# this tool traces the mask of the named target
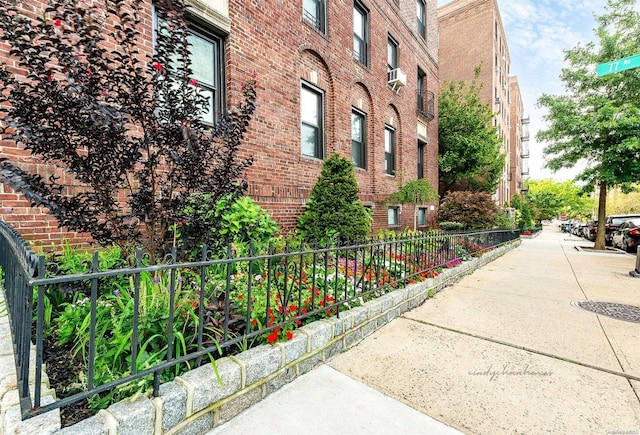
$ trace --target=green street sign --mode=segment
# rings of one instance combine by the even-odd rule
[[[601,64],[597,66],[597,75],[598,77],[638,67],[640,67],[640,54],[628,57]]]

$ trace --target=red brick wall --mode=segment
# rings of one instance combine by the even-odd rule
[[[296,217],[302,213],[311,189],[321,170],[322,160],[303,157],[300,150],[300,81],[318,77],[314,84],[325,91],[325,157],[335,152],[350,158],[351,148],[351,108],[362,102],[362,110],[367,113],[367,169],[356,169],[362,200],[374,208],[374,230],[387,228],[387,213],[382,201],[402,183],[416,178],[417,169],[416,108],[416,83],[418,65],[427,75],[425,87],[437,96],[439,87],[438,66],[438,34],[436,0],[428,0],[428,44],[416,32],[416,6],[414,1],[400,0],[400,7],[392,0],[363,0],[370,13],[369,66],[365,67],[352,59],[353,31],[353,2],[328,1],[327,34],[323,35],[302,19],[302,0],[240,0],[229,2],[231,32],[226,40],[225,68],[228,106],[239,103],[241,85],[256,73],[259,89],[256,115],[252,121],[241,152],[242,156],[253,155],[254,163],[246,175],[250,185],[248,193],[271,213],[285,233],[295,227]],[[43,245],[64,238],[86,241],[87,236],[70,234],[58,229],[54,221],[40,210],[30,208],[28,202],[5,186],[0,186],[0,219],[9,222],[27,238]],[[386,86],[387,36],[389,32],[399,44],[399,67],[408,74],[407,85],[396,94]],[[396,168],[400,173],[395,177],[384,174],[384,126],[391,116],[397,129]],[[425,178],[437,187],[437,109],[436,118],[428,124],[429,143],[425,153]],[[0,142],[0,153],[22,166],[35,164],[25,153],[6,142]],[[147,37],[142,48],[148,53],[152,50],[150,4],[140,30]],[[401,225],[412,226],[412,206],[404,207],[400,219]],[[44,3],[31,0],[26,3],[40,10]],[[6,47],[0,47],[0,58],[6,60]],[[37,166],[37,173],[47,173],[47,167]]]
[[[412,31],[416,26],[416,4],[411,1],[401,1],[398,7],[393,0],[364,1],[364,5],[369,9],[370,25],[369,64],[366,68],[352,58],[353,22],[353,2],[329,2],[327,35],[323,35],[302,19],[302,2],[268,0],[261,2],[233,2],[230,6],[232,29],[228,45],[228,77],[233,77],[230,86],[236,88],[245,76],[256,71],[261,89],[258,95],[258,114],[252,123],[250,139],[246,145],[247,152],[255,156],[254,166],[249,169],[250,195],[271,212],[283,229],[292,229],[297,213],[302,212],[308,195],[320,172],[322,161],[305,157],[300,154],[299,114],[301,80],[309,81],[313,73],[317,74],[317,81],[312,84],[325,91],[325,156],[337,152],[346,157],[351,155],[351,111],[354,106],[367,114],[367,150],[366,169],[355,169],[362,199],[374,208],[374,230],[387,228],[387,213],[382,201],[402,183],[415,178],[417,169],[416,102],[417,66],[427,73],[427,88],[437,94],[439,83],[437,72],[437,18],[435,1],[428,1],[428,48],[424,40]],[[408,76],[408,85],[397,94],[386,86],[387,34],[392,35],[399,44],[399,66]],[[384,174],[384,127],[391,119],[396,129],[396,168],[403,174],[394,177]],[[426,178],[437,187],[437,118],[428,124],[429,142],[425,154]],[[400,215],[401,225],[412,226],[412,213],[405,212]]]

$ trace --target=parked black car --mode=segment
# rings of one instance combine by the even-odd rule
[[[623,214],[621,215],[612,215],[607,217],[606,224],[605,241],[606,245],[612,245],[612,235],[615,230],[617,230],[620,225],[626,221],[633,220],[640,218],[640,214]]]
[[[612,243],[613,247],[618,247],[628,252],[636,252],[640,238],[640,217],[623,222],[612,234]]]

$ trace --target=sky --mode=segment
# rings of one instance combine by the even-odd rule
[[[564,58],[564,50],[596,40],[593,30],[595,26],[594,15],[602,15],[607,0],[498,0],[501,15],[511,60],[511,75],[518,76],[526,116],[530,115],[530,141],[529,178],[534,179],[552,178],[558,181],[570,180],[577,175],[577,170],[563,170],[554,173],[544,167],[543,149],[546,144],[537,142],[535,136],[538,131],[546,129],[546,122],[542,119],[547,110],[536,107],[538,98],[543,94],[563,94],[563,87],[559,77],[562,67],[566,65]],[[451,2],[451,0],[438,0],[438,7]]]

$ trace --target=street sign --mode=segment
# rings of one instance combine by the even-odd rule
[[[640,67],[640,54],[628,57],[601,64],[597,66],[597,75],[598,77],[638,67]]]

